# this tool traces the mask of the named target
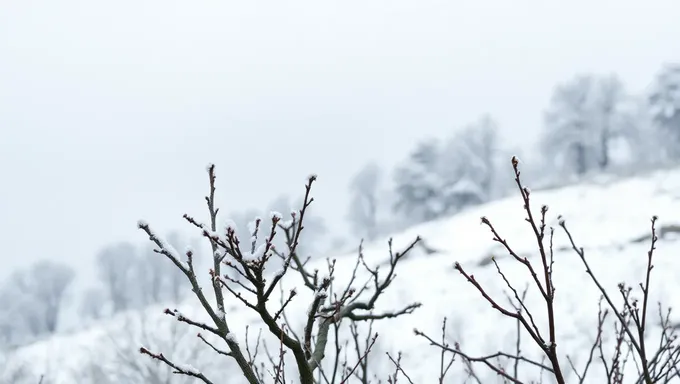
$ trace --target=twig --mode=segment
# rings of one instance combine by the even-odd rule
[[[391,362],[394,364],[396,372],[395,373],[394,378],[392,381],[388,380],[388,382],[392,384],[396,384],[397,378],[397,373],[401,373],[408,381],[411,384],[413,384],[413,382],[403,369],[401,365],[401,361],[402,353],[400,352],[399,351],[396,361],[388,352],[386,353]]]
[[[143,347],[139,349],[140,353],[145,354],[151,357],[164,363],[174,369],[173,373],[178,374],[194,377],[202,381],[207,384],[214,384],[208,378],[199,371],[192,367],[188,366],[181,367],[176,364],[165,357],[162,353],[158,354],[153,353],[147,349]]]

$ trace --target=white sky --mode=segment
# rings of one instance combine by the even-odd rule
[[[344,217],[347,179],[371,158],[389,166],[403,158],[417,139],[444,134],[488,111],[498,119],[509,144],[533,141],[553,85],[581,71],[618,72],[632,90],[642,89],[664,61],[680,60],[680,4],[677,0],[463,1],[398,0],[363,1],[91,0],[0,0],[0,261],[9,268],[49,256],[74,263],[90,257],[103,244],[118,240],[144,240],[134,225],[142,217],[162,230],[183,227],[181,213],[204,214],[205,166],[210,161],[218,165],[221,206],[225,212],[267,203],[281,192],[302,193],[302,184],[309,173],[319,174],[316,197],[332,228]]]

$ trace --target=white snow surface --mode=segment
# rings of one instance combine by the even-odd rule
[[[528,256],[538,268],[536,241],[525,217],[519,192],[510,197],[465,211],[452,217],[416,226],[394,236],[394,250],[401,250],[419,235],[434,253],[425,253],[418,247],[398,265],[396,281],[378,301],[374,312],[401,308],[414,301],[424,304],[412,314],[376,322],[373,328],[379,335],[371,360],[384,381],[394,369],[384,353],[403,351],[402,366],[416,384],[436,382],[439,370],[439,351],[413,333],[414,327],[439,340],[442,318],[448,317],[448,342],[458,341],[470,355],[492,354],[501,349],[513,351],[515,340],[515,322],[498,314],[452,266],[457,261],[501,304],[510,308],[503,293],[506,288],[492,264],[484,261],[494,254],[506,275],[520,292],[531,279],[525,268],[512,261],[499,244],[493,242],[488,228],[480,224],[480,216],[486,216],[517,253]],[[570,371],[565,355],[570,354],[578,366],[582,366],[594,338],[599,294],[578,257],[570,248],[567,237],[557,224],[558,214],[563,216],[578,245],[584,247],[591,268],[619,304],[616,284],[624,281],[635,287],[643,279],[649,240],[634,241],[650,234],[650,218],[659,215],[658,228],[680,224],[680,170],[666,170],[635,178],[577,185],[557,190],[533,191],[531,197],[533,211],[538,219],[541,204],[549,205],[548,225],[556,227],[554,240],[557,329],[557,343],[565,371]],[[149,360],[137,352],[141,344],[170,358],[172,351],[154,350],[163,346],[144,340],[149,335],[122,336],[131,329],[120,316],[78,333],[56,336],[18,350],[9,363],[16,365],[28,364],[35,375],[47,374],[52,384],[91,383],[85,371],[93,362],[105,365],[117,353],[110,340],[128,340],[123,349],[130,356]],[[650,317],[653,329],[657,325],[656,301],[675,308],[680,307],[680,257],[680,241],[669,234],[658,241],[652,277]],[[239,383],[241,379],[233,374],[235,367],[228,359],[211,351],[199,360],[179,348],[177,362],[195,367],[219,382]],[[226,317],[241,343],[253,343],[261,325],[256,314],[233,297],[227,296]],[[293,287],[298,293],[286,312],[296,333],[301,334],[305,319],[305,311],[315,293],[304,287],[298,274],[288,273],[282,280],[284,298]],[[368,265],[383,264],[380,269],[383,274],[387,271],[388,242],[384,239],[365,246],[364,253]],[[335,285],[342,288],[350,276],[357,254],[336,255]],[[530,286],[527,303],[543,332],[547,336],[544,306],[534,286]],[[176,319],[162,314],[162,309],[150,308],[154,324],[148,331],[162,337]],[[187,317],[202,321],[208,320],[194,298],[180,308]],[[453,364],[448,383],[464,382],[463,364],[459,360]],[[541,355],[524,332],[522,349],[527,356],[536,357]],[[480,364],[475,370],[490,382],[500,382]],[[199,330],[182,323],[175,323],[193,339]],[[603,382],[600,370],[592,368],[589,382]],[[275,297],[269,303],[272,313],[279,308],[279,289],[275,289]],[[325,259],[316,263],[322,276],[327,272]],[[269,350],[278,353],[276,339],[269,339]],[[250,324],[249,339],[245,338],[245,327]],[[333,353],[329,344],[327,358]],[[292,369],[292,359],[287,365]]]

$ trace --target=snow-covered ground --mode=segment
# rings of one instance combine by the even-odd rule
[[[386,375],[394,369],[384,353],[403,351],[402,367],[415,383],[435,383],[439,370],[439,351],[413,333],[414,327],[439,340],[442,318],[448,317],[448,337],[451,342],[458,341],[471,356],[494,353],[501,349],[514,350],[516,322],[500,316],[452,266],[458,261],[500,304],[506,304],[505,286],[488,257],[495,255],[508,279],[520,290],[531,280],[525,268],[510,260],[505,251],[493,240],[488,228],[480,224],[480,216],[486,216],[515,251],[536,263],[536,241],[525,217],[520,196],[516,195],[478,207],[452,217],[411,228],[394,236],[394,248],[399,251],[419,235],[434,253],[416,249],[398,266],[396,281],[378,301],[376,311],[400,308],[413,301],[424,304],[412,314],[376,322],[373,329],[380,334],[370,361],[385,383]],[[557,329],[558,349],[563,360],[563,368],[568,372],[567,353],[581,368],[594,339],[599,294],[557,223],[557,215],[563,216],[578,245],[584,247],[591,267],[602,283],[618,299],[616,284],[623,281],[635,286],[643,280],[652,216],[659,215],[658,229],[680,224],[680,170],[666,170],[640,177],[618,181],[592,182],[556,190],[531,192],[532,206],[537,216],[541,204],[549,205],[548,224],[556,227],[554,240]],[[136,352],[141,344],[210,373],[221,383],[241,382],[233,364],[221,356],[187,347],[197,332],[161,314],[162,308],[151,308],[146,316],[132,315],[125,321],[120,317],[78,333],[57,336],[19,350],[10,361],[6,371],[23,364],[36,377],[43,373],[51,384],[106,383],[104,377],[125,361],[134,366],[134,359],[149,360]],[[670,230],[658,242],[653,272],[651,322],[656,328],[656,301],[675,308],[680,307],[680,240]],[[234,297],[228,297],[228,318],[241,343],[245,343],[244,328],[249,323],[251,343],[260,326],[256,314],[242,305]],[[283,281],[284,291],[296,286],[300,292],[287,312],[293,329],[300,333],[310,298],[297,275],[292,273]],[[365,246],[364,253],[369,266],[384,263],[388,258],[386,239]],[[337,255],[336,284],[341,287],[350,275],[357,254]],[[538,297],[535,287],[530,286],[527,303],[545,335],[545,306]],[[463,364],[457,360],[451,369],[449,383],[464,382]],[[536,346],[523,334],[522,349],[526,356],[539,356]],[[199,316],[200,310],[191,301],[182,311]],[[144,382],[131,377],[111,378],[109,382]],[[475,370],[483,377],[492,378],[487,368],[479,364]],[[601,372],[595,369],[587,382],[601,382]],[[159,342],[174,330],[174,339]],[[320,272],[326,271],[324,260],[318,262]],[[272,301],[272,308],[277,308],[278,298]],[[127,334],[135,329],[134,338]]]

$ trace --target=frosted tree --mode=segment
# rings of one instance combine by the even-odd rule
[[[623,139],[630,147],[633,143],[632,138],[636,136],[636,131],[640,129],[638,125],[639,121],[635,118],[636,108],[632,99],[627,93],[623,83],[617,76],[613,74],[605,77],[597,78],[594,91],[593,100],[592,128],[597,132],[597,143],[599,147],[597,163],[600,170],[606,170],[611,164],[614,145]]]
[[[16,332],[19,336],[12,335],[8,341],[12,343],[19,343],[44,334],[54,333],[57,329],[64,298],[67,289],[73,281],[75,274],[72,268],[64,264],[51,261],[38,261],[26,269],[15,271],[9,278],[0,293],[0,299],[6,312],[12,314],[8,324],[10,333]]]
[[[79,312],[83,321],[86,322],[95,321],[103,317],[105,314],[107,299],[107,293],[100,287],[93,287],[85,290],[80,301]]]
[[[135,307],[134,304],[135,295],[131,288],[136,286],[135,282],[134,269],[137,264],[137,254],[134,245],[125,242],[105,246],[96,256],[96,264],[99,276],[99,280],[103,285],[111,305],[113,314],[122,311]]]
[[[0,349],[10,346],[20,345],[25,343],[44,333],[44,328],[39,321],[39,316],[36,306],[31,306],[30,298],[15,282],[19,280],[19,272],[15,272],[6,280],[5,280],[0,288],[0,304],[2,308],[0,312]]]
[[[35,301],[34,302],[42,308],[44,322],[46,331],[53,334],[57,328],[59,315],[61,310],[66,291],[75,278],[75,272],[71,267],[64,264],[46,260],[35,263],[24,277],[24,282],[23,287]]]
[[[669,153],[672,148],[673,140],[668,140],[668,132],[661,129],[655,119],[653,108],[650,108],[648,96],[643,94],[630,99],[627,123],[634,128],[626,131],[626,138],[629,145],[631,159],[636,159],[628,164],[629,168],[633,170],[647,169],[651,168],[655,169],[661,164],[663,164],[672,159],[672,155]]]
[[[561,163],[561,167],[578,175],[582,175],[595,167],[598,158],[596,142],[597,136],[593,125],[592,97],[595,79],[591,76],[580,75],[568,82],[558,85],[555,89],[551,98],[549,107],[544,116],[544,123],[545,129],[542,147],[545,151],[546,158]]]
[[[663,67],[657,75],[653,85],[653,89],[649,98],[651,113],[654,120],[663,134],[670,139],[666,142],[666,151],[670,157],[675,159],[680,158],[680,64],[670,64]]]
[[[132,272],[134,276],[135,285],[139,286],[140,290],[136,296],[136,300],[140,303],[134,303],[144,306],[162,302],[165,298],[167,290],[171,286],[166,286],[165,281],[167,272],[171,272],[164,263],[159,262],[158,258],[154,256],[153,248],[147,246],[139,251],[139,255],[135,261],[135,268]]]
[[[380,186],[382,179],[382,171],[380,167],[377,163],[372,162],[368,164],[355,175],[350,182],[349,189],[351,196],[347,214],[347,218],[354,234],[369,241],[374,240],[379,233],[379,221],[380,195],[381,193]]]
[[[137,247],[131,243],[122,242],[105,246],[96,256],[96,265],[99,276],[99,284],[87,291],[81,302],[81,311],[86,318],[92,319],[100,316],[105,313],[116,313],[127,310],[139,308],[159,303],[179,300],[184,294],[187,284],[186,280],[180,272],[160,260],[147,243]],[[188,244],[176,233],[172,233],[167,236],[170,243],[179,249],[187,248]]]
[[[475,122],[454,133],[448,140],[440,161],[441,172],[446,188],[449,192],[447,198],[456,209],[486,201],[494,197],[494,192],[499,150],[498,139],[498,125],[490,115],[484,115]]]
[[[442,200],[443,181],[440,172],[440,148],[436,140],[428,140],[419,143],[406,161],[396,168],[394,174],[394,179],[396,200],[393,207],[394,211],[410,219],[412,223],[416,223],[431,220],[442,215],[446,210]]]
[[[593,169],[604,170],[612,165],[612,156],[615,144],[624,143],[629,147],[635,145],[633,138],[638,130],[635,107],[622,82],[616,75],[601,76],[581,75],[556,87],[544,117],[544,132],[542,140],[542,148],[547,159],[559,168],[581,175]]]
[[[496,122],[488,115],[484,115],[475,122],[457,131],[446,140],[443,146],[432,140],[419,143],[406,162],[395,170],[395,190],[397,197],[395,211],[410,219],[411,223],[426,221],[445,215],[457,212],[463,208],[481,203],[497,196],[496,174],[499,151],[497,128]]]
[[[600,113],[594,118],[600,118],[599,127],[600,125],[599,143],[600,149],[598,162],[600,169],[604,169],[608,167],[610,160],[610,144],[613,133],[612,120],[615,110],[623,93],[623,86],[617,77],[612,77],[600,83],[597,92],[599,90],[597,108]]]

